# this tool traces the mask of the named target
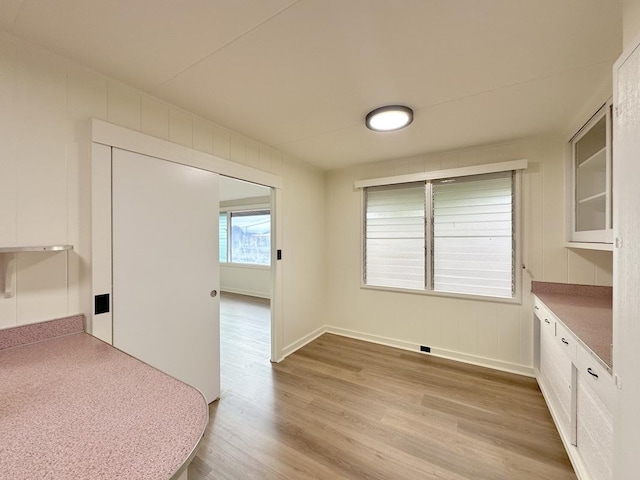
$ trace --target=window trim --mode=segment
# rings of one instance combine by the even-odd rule
[[[356,181],[353,186],[357,189],[361,189],[369,187],[407,183],[422,181],[439,180],[448,178],[512,171],[526,170],[528,164],[528,160],[524,159],[510,161],[456,168],[437,171],[431,171],[412,174],[378,178]]]
[[[528,161],[525,159],[484,165],[406,175],[359,181],[355,182],[354,187],[361,190],[360,241],[360,289],[367,290],[393,292],[449,298],[485,301],[497,303],[512,304],[522,304],[522,272],[525,267],[522,263],[522,250],[523,246],[522,231],[522,170],[527,168]],[[448,178],[510,171],[514,171],[513,189],[514,203],[513,219],[514,231],[513,239],[514,243],[514,294],[511,298],[433,291],[432,266],[432,240],[433,219],[431,214],[432,204],[432,180]],[[389,185],[414,182],[425,181],[425,186],[427,220],[425,224],[425,232],[426,236],[425,245],[425,288],[421,290],[392,287],[366,285],[365,280],[366,256],[366,197],[365,188],[370,186]]]

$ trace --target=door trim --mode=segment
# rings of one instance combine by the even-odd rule
[[[213,172],[222,175],[266,186],[272,188],[271,203],[272,226],[271,325],[271,362],[278,362],[283,358],[282,341],[283,310],[282,305],[282,261],[276,259],[276,251],[281,250],[282,228],[281,216],[283,182],[282,177],[190,148],[103,121],[96,119],[91,119],[92,217],[92,264],[99,268],[92,268],[92,296],[108,293],[112,296],[111,245],[111,148],[117,148]],[[112,313],[97,316],[92,313],[87,325],[90,332],[108,343],[112,343]],[[110,213],[105,215],[107,205]]]

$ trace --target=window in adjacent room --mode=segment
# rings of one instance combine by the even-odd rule
[[[251,211],[232,211],[220,213],[219,226],[219,256],[221,262],[270,266],[271,247],[270,243],[271,237],[271,219],[269,210],[253,210]]]

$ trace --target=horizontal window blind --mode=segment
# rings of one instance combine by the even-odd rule
[[[382,286],[424,290],[425,283],[425,183],[416,183],[365,188],[365,195],[365,284],[373,286]]]
[[[227,262],[228,252],[228,242],[227,219],[228,221],[227,213],[219,213],[219,262],[223,263]]]
[[[514,292],[514,247],[513,218],[514,212],[513,171],[495,174],[481,175],[436,181],[432,184],[433,256],[433,291],[492,296],[511,298]]]

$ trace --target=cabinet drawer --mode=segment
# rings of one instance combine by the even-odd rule
[[[556,340],[562,351],[575,363],[576,361],[577,342],[575,338],[571,332],[561,323],[557,322],[556,325]]]
[[[535,316],[539,319],[540,323],[540,330],[541,336],[546,335],[550,337],[555,337],[555,319],[549,310],[536,298],[534,301],[534,312]]]
[[[536,297],[534,297],[534,314],[539,318],[541,322],[541,326],[548,325],[553,325],[555,321],[555,317],[547,307]]]
[[[590,352],[586,350],[582,345],[577,348],[577,356],[576,367],[582,380],[589,386],[602,401],[609,411],[613,411],[615,395],[615,384],[612,376]]]

